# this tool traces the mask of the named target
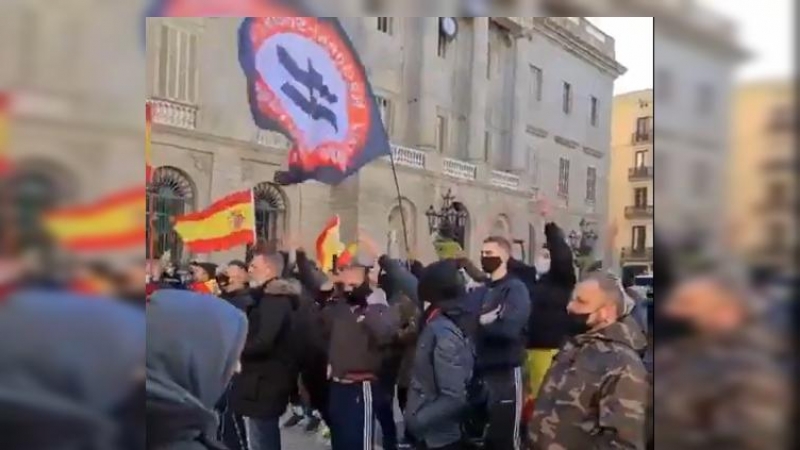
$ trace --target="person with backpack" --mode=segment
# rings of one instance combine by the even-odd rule
[[[247,311],[249,325],[247,339],[241,356],[242,371],[233,381],[231,392],[231,405],[235,413],[244,416],[250,450],[281,450],[279,419],[286,409],[290,395],[298,379],[298,347],[293,330],[295,324],[301,289],[299,282],[280,278],[284,268],[284,257],[279,253],[265,250],[254,252],[249,266],[252,288],[251,295],[255,302]]]
[[[468,337],[469,315],[463,308],[461,302],[465,293],[465,288],[458,264],[454,259],[437,261],[422,271],[418,289],[419,298],[431,304],[425,315],[417,345],[411,376],[411,380],[405,412],[405,421],[407,429],[424,450],[463,450],[466,439],[462,430],[462,423],[469,409],[468,391],[475,361],[474,348]]]

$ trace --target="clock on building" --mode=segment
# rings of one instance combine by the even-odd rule
[[[451,40],[455,38],[458,31],[458,25],[457,20],[453,17],[441,17],[440,20],[440,31],[447,39]]]

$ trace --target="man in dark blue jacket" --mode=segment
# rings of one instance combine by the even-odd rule
[[[522,406],[522,366],[525,353],[526,329],[531,307],[528,289],[518,278],[509,274],[508,265],[512,245],[505,238],[492,236],[484,241],[481,253],[481,269],[490,276],[490,281],[485,285],[471,292],[467,300],[467,307],[479,316],[479,322],[474,336],[477,349],[476,372],[483,380],[488,392],[488,427],[486,431],[486,447],[493,450],[517,450],[520,444],[520,422]]]
[[[442,260],[429,266],[422,271],[418,289],[420,299],[431,304],[426,313],[413,364],[409,394],[405,417],[408,430],[425,450],[440,449],[455,450],[463,448],[462,420],[469,404],[467,393],[474,365],[474,350],[463,327],[464,319],[468,317],[461,304],[465,289],[456,260]]]

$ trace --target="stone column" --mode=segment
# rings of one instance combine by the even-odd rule
[[[421,17],[414,19],[414,26],[408,28],[408,32],[415,33],[418,44],[416,58],[410,58],[410,61],[416,61],[419,70],[414,70],[418,77],[416,85],[417,89],[411,101],[409,111],[412,123],[410,141],[422,150],[433,151],[436,147],[436,108],[437,104],[436,100],[438,91],[436,83],[437,77],[432,76],[435,72],[435,68],[438,34],[438,17]]]
[[[530,40],[523,36],[515,38],[515,53],[514,86],[512,98],[513,103],[512,108],[511,148],[510,169],[516,173],[524,172],[527,168],[528,158],[526,140],[526,120],[529,97],[529,75],[528,64],[526,56],[531,44]]]
[[[468,159],[474,161],[482,161],[484,157],[484,135],[486,128],[486,101],[487,87],[486,71],[489,36],[489,17],[475,17],[473,22],[472,62],[470,70],[471,86],[469,106],[469,119]]]

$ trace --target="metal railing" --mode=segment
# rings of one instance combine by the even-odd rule
[[[637,132],[633,133],[631,139],[632,144],[649,143],[653,143],[654,134],[651,130],[643,133]]]
[[[408,167],[423,169],[426,167],[426,152],[403,146],[392,144],[391,146],[392,156],[395,162],[395,164]]]
[[[508,189],[513,190],[518,190],[520,186],[520,177],[514,174],[495,170],[491,171],[490,183],[491,185]]]
[[[622,250],[622,260],[627,261],[651,261],[653,258],[653,247],[624,247]]]
[[[166,125],[193,130],[196,129],[197,123],[198,107],[194,105],[185,104],[170,100],[151,98],[146,101],[150,104],[153,111],[153,122]]]
[[[477,166],[474,164],[459,160],[450,158],[442,158],[442,172],[446,175],[456,178],[471,181],[477,179]]]
[[[653,217],[654,213],[654,205],[632,205],[625,207],[625,217],[629,219],[636,218],[649,218]]]
[[[654,171],[652,166],[641,166],[629,168],[628,177],[629,181],[640,180],[645,180],[653,178]]]

